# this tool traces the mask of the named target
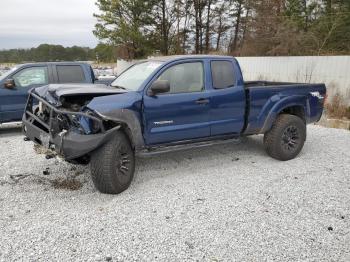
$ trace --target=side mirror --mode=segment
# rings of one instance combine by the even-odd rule
[[[170,85],[169,81],[165,80],[158,80],[154,82],[153,83],[148,91],[150,91],[149,94],[151,95],[155,95],[161,93],[165,93],[170,91]]]
[[[15,81],[12,79],[7,79],[4,83],[4,87],[9,89],[13,89],[16,85],[15,86]]]

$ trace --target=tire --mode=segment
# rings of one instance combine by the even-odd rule
[[[270,156],[274,158],[282,161],[286,161],[295,158],[299,154],[303,147],[304,143],[306,139],[306,125],[302,119],[294,115],[284,114],[280,114],[277,118],[271,129],[265,133],[264,138],[264,145],[267,152]]]
[[[119,131],[112,140],[108,142],[94,152],[91,158],[91,172],[92,180],[95,186],[101,193],[112,194],[119,194],[128,188],[133,180],[135,168],[135,159],[134,152],[127,137],[123,132]]]

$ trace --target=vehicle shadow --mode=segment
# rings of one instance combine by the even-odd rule
[[[21,124],[17,123],[19,124],[15,123],[17,124],[0,124],[0,137],[9,137],[21,135],[22,131]]]
[[[183,172],[189,172],[189,170],[204,171],[208,166],[227,165],[231,165],[232,162],[238,163],[245,162],[250,163],[261,160],[264,156],[268,157],[264,149],[261,135],[244,138],[239,144],[229,143],[222,145],[217,145],[180,151],[165,153],[148,157],[137,157],[136,162],[135,185],[144,183],[150,180],[165,176],[170,173],[179,175]]]

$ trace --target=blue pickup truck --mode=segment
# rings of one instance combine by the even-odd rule
[[[318,121],[322,114],[326,91],[325,84],[307,84],[268,82],[264,81],[244,82],[239,64],[235,58],[226,56],[171,56],[143,61],[132,66],[117,77],[110,87],[93,85],[88,88],[80,85],[64,85],[60,84],[44,86],[31,91],[23,118],[25,137],[48,148],[68,161],[81,164],[90,162],[92,179],[99,192],[115,194],[127,189],[133,178],[135,167],[135,155],[149,155],[183,149],[235,141],[241,137],[257,134],[264,134],[264,143],[267,153],[273,158],[284,161],[296,157],[302,149],[306,136],[306,124]]]
[[[20,121],[22,118],[28,95],[28,91],[32,88],[55,83],[99,83],[108,84],[110,79],[106,79],[102,81],[97,80],[91,67],[89,64],[76,62],[51,62],[47,63],[35,63],[23,64],[16,66],[0,77],[0,124],[5,122]]]

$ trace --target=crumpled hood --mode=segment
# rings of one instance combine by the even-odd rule
[[[60,98],[64,96],[79,96],[83,95],[92,96],[101,96],[125,93],[125,91],[123,90],[111,87],[101,84],[51,84],[45,86],[39,87],[34,89],[34,92],[47,101],[51,104],[58,106],[60,105]]]
[[[106,116],[112,114],[117,110],[122,109],[130,109],[136,111],[140,111],[142,102],[142,96],[139,92],[133,91],[129,91],[131,92],[126,92],[122,94],[106,96],[96,97],[89,103],[87,104],[87,108],[88,108]]]

